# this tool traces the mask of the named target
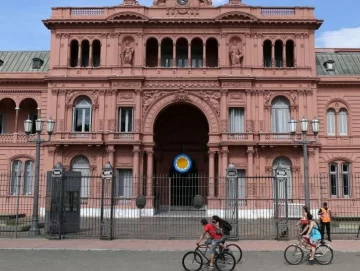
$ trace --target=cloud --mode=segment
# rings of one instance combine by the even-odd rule
[[[360,48],[360,27],[356,27],[352,28],[344,28],[337,30],[330,31],[326,31],[322,33],[317,37],[316,42],[316,47],[321,48]]]

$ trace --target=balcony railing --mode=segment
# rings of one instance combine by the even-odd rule
[[[300,134],[292,135],[289,133],[260,133],[260,143],[284,143],[288,144],[293,143],[293,139],[300,139],[301,135]]]
[[[113,142],[120,143],[131,142],[137,140],[139,140],[139,134],[134,133],[118,132],[110,132],[105,135],[105,141],[108,142]]]
[[[0,144],[7,143],[28,143],[28,138],[32,139],[35,135],[30,135],[29,137],[25,134],[19,134],[13,133],[15,134],[0,134]]]
[[[227,133],[223,135],[223,140],[234,141],[253,141],[254,139],[253,133]]]
[[[268,16],[288,16],[295,15],[295,8],[262,8],[261,11],[261,15]]]
[[[54,134],[52,138],[52,142],[61,143],[82,144],[80,143],[90,144],[88,143],[95,144],[102,143],[103,141],[103,133],[93,132],[83,132],[85,133],[79,132],[58,132]]]
[[[104,14],[104,9],[102,8],[72,8],[70,12],[70,15],[75,16],[100,16]]]

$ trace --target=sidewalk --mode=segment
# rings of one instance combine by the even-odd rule
[[[196,240],[144,240],[138,239],[132,240],[126,239],[121,241],[120,239],[109,241],[93,239],[70,239],[58,240],[36,239],[4,239],[0,238],[0,250],[7,249],[43,250],[109,250],[156,251],[184,251],[193,250],[195,247]],[[252,241],[244,241],[228,242],[238,244],[242,249],[244,251],[283,251],[290,244],[294,243],[296,241],[266,241],[254,240]],[[330,243],[334,250],[334,251],[349,252],[360,252],[360,240],[336,240]]]

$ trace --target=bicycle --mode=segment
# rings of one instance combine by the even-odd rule
[[[229,244],[225,245],[225,240],[222,244],[224,245],[226,250],[233,255],[236,261],[236,264],[240,263],[241,259],[242,259],[243,253],[241,249],[238,245],[234,244]],[[208,247],[201,247],[206,249],[201,253],[205,254],[208,250]],[[204,243],[210,245],[211,243],[211,241],[207,241]],[[220,251],[220,247],[219,245],[219,249]],[[196,252],[196,249],[195,250]]]
[[[190,251],[186,253],[183,257],[182,262],[183,268],[187,271],[197,271],[202,270],[204,264],[208,266],[210,266],[210,259],[198,248],[209,248],[209,244],[201,244],[203,245],[198,245],[196,249],[194,251]],[[218,270],[225,271],[225,270],[230,271],[234,270],[234,269],[236,265],[236,261],[234,257],[231,253],[225,251],[219,252],[215,249],[215,255],[214,260],[215,266]],[[186,264],[190,262],[194,263],[199,266],[194,268],[189,268]],[[228,269],[225,267],[229,267]],[[189,258],[189,260],[186,259]],[[206,263],[203,262],[206,261]]]
[[[291,265],[297,265],[301,263],[303,261],[305,252],[308,252],[308,258],[310,257],[311,253],[311,248],[309,248],[307,242],[303,237],[299,235],[297,243],[289,245],[285,250],[284,253],[284,257],[287,263]],[[314,259],[318,264],[323,265],[327,265],[331,263],[334,255],[332,247],[330,245],[323,243],[324,244],[319,243],[316,247],[315,252],[315,257]],[[288,255],[288,254],[294,256],[299,256],[299,260],[291,261]],[[322,260],[326,255],[330,255],[330,259],[326,261],[322,261]],[[294,249],[294,251],[291,250]]]

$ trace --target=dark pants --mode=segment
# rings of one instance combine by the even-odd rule
[[[330,222],[320,222],[320,229],[321,237],[321,241],[324,241],[325,229],[326,227],[327,237],[328,235],[328,240],[331,241],[330,232]]]

